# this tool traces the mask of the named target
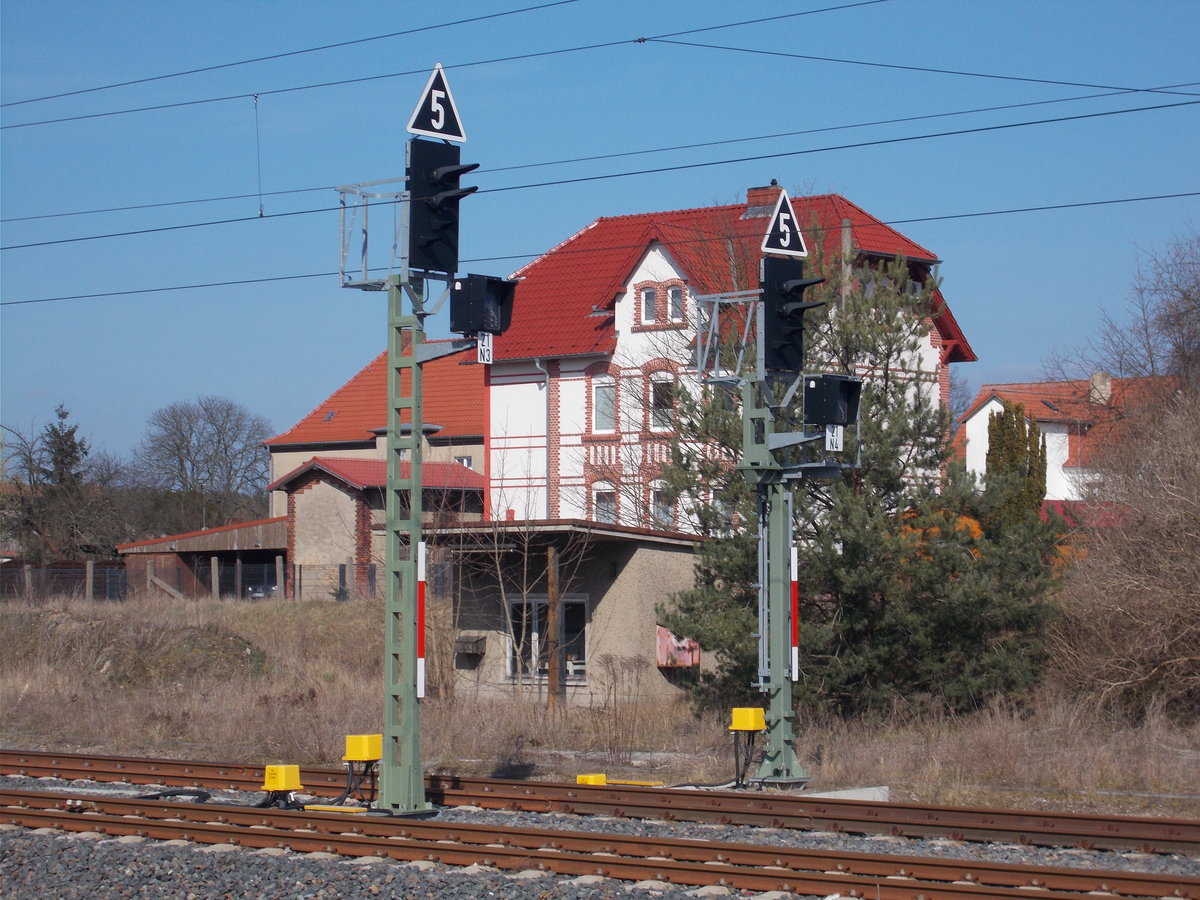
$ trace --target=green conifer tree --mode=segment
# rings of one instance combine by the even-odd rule
[[[1047,467],[1045,439],[1035,423],[1027,419],[1023,405],[1005,402],[1002,410],[991,415],[988,423],[987,484],[994,498],[987,525],[992,532],[1016,526],[1040,514],[1045,496]]]
[[[847,447],[860,440],[862,465],[833,481],[794,481],[795,528],[800,555],[802,657],[805,676],[796,693],[806,703],[852,712],[922,699],[958,710],[1032,684],[1038,672],[1040,629],[1046,613],[1042,597],[1049,583],[1048,554],[1053,535],[1030,526],[1017,537],[996,543],[977,527],[983,500],[962,470],[946,466],[948,422],[935,396],[936,373],[920,369],[920,349],[928,344],[931,283],[918,284],[904,259],[847,272],[837,259],[826,265],[817,252],[809,263],[829,280],[813,292],[828,305],[813,314],[805,370],[866,375],[858,434],[848,428]],[[696,638],[718,664],[698,685],[697,698],[716,705],[756,700],[750,686],[757,662],[757,527],[755,495],[735,467],[741,450],[740,411],[721,384],[680,405],[680,435],[666,481],[711,539],[699,548],[696,585],[661,613],[674,632]]]

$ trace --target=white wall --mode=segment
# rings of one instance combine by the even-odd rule
[[[1082,500],[1086,486],[1087,473],[1078,469],[1069,469],[1065,467],[1068,458],[1070,437],[1066,423],[1038,422],[1038,427],[1046,442],[1047,460],[1047,484],[1045,500]],[[999,399],[992,398],[977,410],[962,426],[966,431],[966,465],[968,470],[982,479],[986,473],[986,457],[988,449],[988,422],[991,415],[1002,411],[1003,405]]]
[[[544,375],[530,363],[496,364],[491,377],[492,387],[489,396],[490,441],[488,449],[491,478],[490,506],[493,518],[504,519],[510,509],[516,519],[541,519],[546,517],[547,428],[546,387]]]

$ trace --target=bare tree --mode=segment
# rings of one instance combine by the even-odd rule
[[[1136,715],[1158,703],[1177,718],[1200,718],[1200,442],[1200,396],[1182,393],[1150,414],[1140,415],[1128,438],[1107,450],[1100,467],[1105,502],[1095,507],[1085,536],[1078,546],[1078,558],[1061,597],[1062,616],[1051,636],[1051,658],[1061,678],[1075,691]]]
[[[222,397],[202,396],[193,401],[181,401],[158,410],[150,416],[147,432],[134,453],[135,463],[143,480],[157,488],[172,492],[183,502],[189,501],[188,524],[192,528],[224,524],[235,518],[261,515],[265,507],[264,489],[268,479],[269,457],[263,443],[273,432],[267,418],[252,413],[239,403]]]
[[[1139,265],[1129,303],[1130,322],[1121,326],[1105,315],[1094,340],[1072,358],[1074,364],[1125,376],[1165,376],[1157,381],[1167,390],[1135,392],[1104,435],[1105,450],[1096,462],[1097,476],[1090,486],[1095,503],[1079,537],[1076,565],[1061,595],[1062,618],[1053,637],[1053,658],[1064,681],[1077,691],[1138,715],[1158,703],[1179,717],[1200,718],[1200,514],[1200,306],[1200,236],[1194,233]]]
[[[1102,309],[1095,336],[1080,347],[1057,354],[1047,365],[1048,376],[1056,380],[1085,377],[1092,372],[1101,371],[1120,377],[1174,376],[1193,388],[1200,383],[1200,234],[1194,232],[1174,242],[1160,252],[1140,259],[1123,315],[1114,315]]]

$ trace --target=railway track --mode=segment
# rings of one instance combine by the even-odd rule
[[[841,832],[851,834],[884,834],[1110,850],[1136,850],[1153,853],[1200,854],[1200,821],[1194,820],[968,808],[841,800],[757,792],[705,791],[612,785],[597,786],[542,782],[525,782],[433,774],[425,779],[429,801],[442,806],[472,805],[490,809],[555,812]],[[265,768],[203,762],[0,750],[0,773],[44,777],[261,792]],[[345,787],[346,773],[337,769],[306,769],[301,773],[305,791],[318,796],[336,796]]]
[[[0,821],[24,827],[98,833],[112,837],[131,835],[157,839],[182,839],[201,844],[231,844],[247,848],[283,847],[300,852],[322,851],[351,857],[372,856],[403,861],[428,860],[455,866],[484,865],[504,870],[539,870],[564,875],[597,875],[634,881],[649,879],[690,886],[721,885],[739,889],[898,900],[960,900],[964,898],[1067,898],[1099,893],[1126,898],[1200,898],[1200,877],[1028,866],[973,860],[930,859],[886,854],[843,853],[681,839],[462,824],[329,812],[266,810],[246,807],[125,798],[70,792],[0,790]]]

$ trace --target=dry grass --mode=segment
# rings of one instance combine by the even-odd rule
[[[0,725],[5,746],[309,765],[338,765],[346,734],[378,732],[382,706],[381,609],[364,603],[259,603],[144,601],[110,604],[67,601],[38,605],[10,604],[0,607]],[[1035,705],[1020,710],[1001,706],[967,717],[898,714],[883,722],[799,722],[797,752],[812,776],[814,790],[889,784],[893,798],[952,804],[982,804],[1200,817],[1195,771],[1200,767],[1200,726],[1182,727],[1153,712],[1132,726],[1046,692]],[[719,782],[732,776],[732,754],[724,715],[695,716],[685,704],[607,703],[599,710],[555,709],[519,697],[505,703],[431,699],[422,704],[422,759],[429,770],[517,777],[568,777],[587,770],[643,780]],[[621,672],[622,691],[637,696],[636,685],[649,674],[633,668]]]

